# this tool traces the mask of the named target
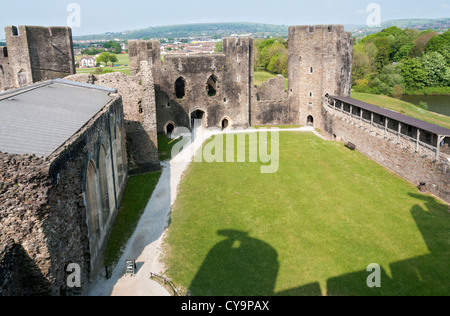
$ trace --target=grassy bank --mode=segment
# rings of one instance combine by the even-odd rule
[[[450,270],[447,265],[450,254],[450,217],[448,207],[429,195],[420,194],[417,188],[357,152],[348,151],[342,144],[327,142],[312,135],[285,132],[280,134],[280,169],[275,174],[260,174],[261,163],[192,163],[179,189],[179,194],[173,210],[166,245],[165,263],[168,269],[167,274],[177,285],[186,288],[192,295],[262,295],[450,295]],[[371,262],[381,265],[381,288],[369,288],[365,281],[370,274],[366,269]]]
[[[109,239],[105,253],[104,262],[105,266],[113,267],[119,259],[122,251],[130,237],[131,237],[149,201],[153,191],[157,184],[161,175],[161,172],[154,172],[146,174],[133,176],[130,177],[122,199],[120,208]]]
[[[405,115],[448,128],[450,128],[450,117],[448,116],[425,110],[418,107],[411,103],[407,102],[397,99],[382,95],[377,95],[364,93],[352,92],[351,97],[358,100],[382,107],[387,108]]]

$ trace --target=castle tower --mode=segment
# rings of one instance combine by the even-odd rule
[[[161,61],[160,42],[156,40],[130,40],[128,43],[129,54],[130,60],[130,75],[136,75],[140,70],[140,61],[147,61],[151,66],[160,67]]]
[[[235,37],[225,37],[223,40],[224,53],[227,59],[226,68],[226,72],[224,75],[224,83],[227,88],[227,98],[232,102],[238,106],[235,107],[241,111],[240,115],[245,118],[246,124],[241,124],[244,126],[251,126],[252,96],[252,90],[254,82],[254,42],[253,38],[247,37],[233,38]]]
[[[350,96],[351,90],[351,78],[353,49],[353,40],[350,32],[344,32],[344,25],[317,25],[315,26],[290,26],[289,31],[289,104],[292,109],[298,109],[297,122],[302,125],[312,125],[319,128],[323,128],[322,105],[322,99],[326,94],[342,96]]]
[[[75,67],[71,29],[68,27],[51,27],[29,26],[6,26],[5,31],[7,45],[0,56],[0,86],[0,90],[25,86],[36,82],[65,77],[75,73]]]

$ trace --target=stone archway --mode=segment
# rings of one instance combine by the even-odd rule
[[[168,137],[171,137],[171,135],[175,129],[176,128],[176,124],[174,122],[170,121],[165,124],[164,129],[165,132]]]
[[[310,115],[307,117],[307,125],[310,126],[314,126],[314,117]]]
[[[198,108],[190,111],[190,123],[191,129],[194,127],[199,127],[193,125],[197,122],[195,121],[201,120],[201,124],[202,128],[206,128],[207,126],[207,113],[204,109]]]

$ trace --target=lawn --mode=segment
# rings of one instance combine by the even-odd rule
[[[164,134],[158,134],[158,149],[161,161],[169,160],[173,157],[171,157],[171,152],[174,145],[183,139],[183,137],[182,136],[176,139],[172,139],[168,137]]]
[[[114,223],[110,238],[107,245],[104,258],[104,265],[112,268],[118,261],[126,244],[133,233],[151,197],[152,193],[158,182],[162,172],[154,172],[147,174],[132,176],[129,179],[123,195],[120,208],[116,219]]]
[[[172,211],[171,222],[165,242],[165,263],[168,275],[176,285],[187,290],[193,295],[235,295],[239,296],[268,295],[450,295],[450,289],[450,221],[449,206],[430,196],[419,193],[415,187],[357,152],[349,151],[342,144],[324,141],[311,134],[281,132],[280,137],[280,164],[278,172],[271,174],[260,174],[261,163],[191,163],[179,188],[179,194]],[[365,281],[371,273],[365,270],[372,262],[381,265],[381,288],[369,288]]]
[[[352,92],[351,97],[358,100],[382,107],[387,108],[405,115],[419,119],[427,122],[445,127],[450,129],[450,117],[448,116],[425,110],[418,107],[411,103],[407,102],[397,99],[382,95],[377,95],[365,93]]]

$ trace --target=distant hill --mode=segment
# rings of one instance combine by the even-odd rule
[[[347,30],[352,31],[354,37],[359,38],[375,33],[379,32],[386,28],[393,26],[396,26],[403,29],[404,28],[416,29],[421,30],[432,29],[438,32],[444,32],[450,29],[450,18],[444,18],[440,19],[404,19],[387,21],[382,23],[380,27],[376,27],[358,26],[348,27]]]
[[[288,36],[288,26],[282,25],[277,25],[254,23],[206,23],[204,24],[195,24],[175,25],[151,27],[144,29],[134,30],[115,33],[109,33],[96,35],[80,36],[74,37],[74,40],[94,40],[107,39],[105,40],[118,39],[123,40],[149,38],[150,39],[175,38],[186,38],[193,37],[197,38],[206,37],[219,39],[219,38],[236,34],[241,35],[248,34],[256,37],[279,36]]]
[[[110,40],[117,39],[121,40],[138,39],[146,38],[153,39],[190,38],[214,38],[219,39],[225,36],[238,35],[248,35],[254,37],[279,36],[288,37],[288,25],[279,25],[256,23],[215,23],[193,24],[175,25],[151,27],[143,29],[112,33],[82,36],[76,36],[73,40]],[[345,25],[346,30],[352,32],[355,37],[359,38],[374,33],[378,32],[385,28],[392,26],[396,26],[400,28],[412,28],[421,30],[432,29],[439,32],[443,32],[450,28],[450,18],[444,18],[442,19],[411,19],[393,20],[382,23],[380,27],[368,27],[364,25]]]

